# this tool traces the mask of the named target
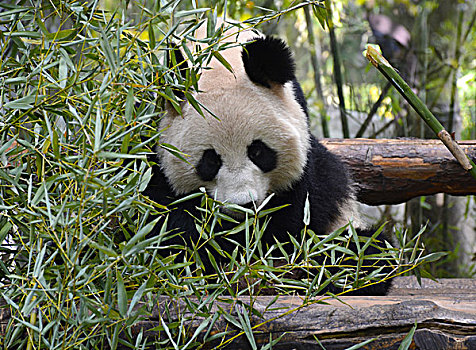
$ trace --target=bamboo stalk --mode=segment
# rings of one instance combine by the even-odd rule
[[[346,112],[345,103],[343,92],[343,82],[342,75],[340,67],[340,57],[332,17],[332,10],[331,5],[329,0],[325,0],[325,4],[327,11],[327,16],[326,21],[329,31],[331,50],[333,58],[334,68],[334,74],[339,102],[339,106],[342,126],[343,136],[345,138],[349,138],[350,136]]]
[[[314,81],[317,94],[320,104],[319,108],[321,120],[321,124],[323,131],[323,137],[328,139],[329,135],[329,130],[326,115],[327,115],[324,97],[321,83],[320,78],[320,64],[318,58],[320,55],[320,51],[318,54],[317,49],[319,46],[313,32],[313,24],[309,8],[309,5],[303,8],[305,15],[310,48],[310,54],[311,62],[314,72]]]
[[[423,102],[419,99],[408,85],[373,45],[368,44],[365,51],[365,56],[386,78],[407,101],[427,124],[445,145],[466,171],[470,172],[473,177],[476,178],[476,166],[472,160],[466,155],[458,144],[444,128],[434,115],[429,110]]]
[[[454,118],[456,105],[457,93],[457,80],[460,63],[461,50],[460,49],[462,42],[461,43],[462,28],[464,16],[464,11],[462,7],[458,7],[458,19],[457,30],[454,55],[455,65],[452,71],[453,74],[451,87],[450,100],[448,120],[446,126],[450,131],[453,130]],[[449,208],[451,200],[449,196],[445,192],[443,199],[442,221],[443,225],[442,229],[443,237],[449,237]],[[449,246],[444,249],[451,249],[455,247],[453,247]]]
[[[461,7],[458,11],[458,17],[457,32],[455,46],[455,51],[454,55],[455,65],[453,71],[453,76],[451,90],[448,123],[447,127],[451,131],[453,127],[456,101],[457,91],[457,80],[460,63],[461,50],[460,49],[462,43],[461,41],[462,27],[464,15],[464,11]]]

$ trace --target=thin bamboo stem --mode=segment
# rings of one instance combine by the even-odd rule
[[[461,41],[463,20],[464,18],[464,12],[461,6],[458,10],[458,18],[456,38],[455,47],[454,57],[455,65],[452,71],[453,74],[451,87],[450,102],[449,108],[447,125],[446,126],[448,130],[453,131],[457,94],[457,81],[460,62],[461,51],[460,48],[462,43]],[[449,208],[451,200],[449,196],[445,192],[442,212],[443,232],[443,237],[449,237]],[[450,246],[449,249],[454,248]]]
[[[365,55],[368,60],[375,66],[407,101],[439,138],[458,161],[465,170],[471,173],[471,175],[476,179],[476,166],[472,160],[467,156],[458,144],[444,128],[434,115],[429,110],[423,102],[419,99],[408,85],[394,69],[390,64],[380,53],[376,48],[369,44],[366,48]]]
[[[377,111],[385,97],[386,97],[389,90],[391,86],[391,83],[387,83],[384,87],[378,99],[373,105],[370,111],[369,112],[367,117],[359,129],[354,138],[358,138],[362,137],[373,117]]]
[[[346,112],[345,103],[343,92],[343,81],[340,64],[340,56],[338,48],[337,43],[332,16],[332,10],[331,5],[329,0],[325,0],[325,4],[327,11],[327,15],[326,22],[329,29],[329,33],[332,56],[333,56],[334,70],[334,75],[337,91],[339,102],[339,106],[342,126],[343,138],[349,138],[350,136]]]
[[[375,131],[367,137],[370,139],[374,139],[376,138],[382,133],[389,128],[389,127],[397,122],[402,119],[402,116],[399,112],[396,117],[385,124],[379,129]]]
[[[321,82],[320,77],[320,65],[318,57],[321,55],[317,51],[319,45],[314,35],[312,18],[310,12],[309,5],[303,8],[305,15],[308,35],[310,47],[310,54],[311,62],[314,72],[314,81],[317,95],[320,104],[319,108],[321,120],[321,124],[323,132],[323,137],[326,138],[330,137],[327,119],[326,115],[327,115],[324,96]]]
[[[458,16],[457,33],[456,37],[454,58],[455,64],[453,71],[453,76],[452,83],[450,99],[451,98],[449,109],[448,123],[447,127],[450,131],[453,129],[455,110],[456,101],[457,95],[457,81],[460,62],[461,51],[460,48],[462,43],[461,41],[462,27],[464,15],[464,11],[461,7],[458,12]]]

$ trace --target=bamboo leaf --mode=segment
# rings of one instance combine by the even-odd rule
[[[204,117],[204,114],[198,102],[193,95],[188,92],[185,92],[185,96],[188,102],[190,102],[194,109],[203,117]]]
[[[50,33],[46,34],[46,39],[50,41],[66,41],[71,40],[75,37],[77,33],[76,29],[64,29],[66,30],[62,30],[52,33]]]
[[[116,57],[110,43],[110,40],[105,32],[101,26],[100,29],[100,36],[99,40],[101,47],[103,51],[101,52],[105,55],[106,61],[114,74],[117,69],[117,62]]]
[[[65,59],[62,57],[61,56],[59,63],[59,86],[64,89],[66,86],[68,75],[68,66]]]
[[[134,91],[131,87],[128,91],[127,98],[126,97],[125,116],[126,120],[129,124],[131,122],[133,118],[134,102]]]
[[[196,8],[198,9],[188,10],[178,11],[175,15],[176,18],[186,17],[194,15],[197,15],[206,12],[210,10],[210,8]]]
[[[117,283],[117,298],[118,308],[119,312],[122,317],[126,317],[127,315],[127,309],[128,311],[127,304],[128,300],[127,299],[127,295],[123,279],[120,271],[116,269]]]
[[[42,101],[45,97],[44,95],[29,95],[9,102],[5,104],[4,103],[4,108],[15,109],[20,109],[20,110],[33,108],[36,105]]]
[[[154,23],[150,22],[148,27],[149,41],[149,46],[150,50],[154,50],[156,46],[155,33],[154,29],[153,24]]]
[[[425,256],[416,259],[415,263],[428,262],[433,262],[438,260],[447,255],[449,254],[446,252],[434,252],[436,253],[431,253]]]
[[[91,241],[88,242],[88,243],[91,247],[100,251],[109,256],[114,258],[118,257],[118,255],[115,251],[111,249],[101,245],[95,242]]]
[[[214,57],[230,72],[234,75],[234,71],[232,67],[220,53],[219,51],[214,51],[213,54]]]
[[[146,279],[144,282],[137,290],[134,294],[132,299],[131,300],[129,307],[127,311],[127,316],[130,316],[132,313],[134,307],[141,299],[147,287],[148,282],[149,284],[149,279]]]
[[[327,16],[327,12],[326,8],[321,5],[317,4],[313,4],[312,7],[312,8],[314,15],[318,20],[323,30],[327,29],[326,28]]]
[[[244,332],[249,342],[251,347],[253,350],[257,349],[257,345],[255,340],[254,337],[250,322],[250,318],[248,313],[245,307],[242,307],[238,305],[235,308],[237,314],[241,325]]]
[[[152,231],[152,230],[156,225],[160,219],[160,217],[159,217],[154,220],[150,222],[142,228],[128,241],[123,250],[123,254],[127,254],[127,253],[139,240],[143,239],[146,235]]]
[[[102,141],[102,127],[103,127],[102,123],[103,117],[101,112],[101,108],[97,108],[96,111],[96,116],[94,132],[94,151],[97,152],[100,150]]]

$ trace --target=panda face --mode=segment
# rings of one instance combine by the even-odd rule
[[[296,98],[293,83],[289,81],[283,82],[261,71],[259,58],[256,64],[256,57],[244,57],[246,52],[254,50],[248,44],[244,50],[236,46],[220,52],[233,68],[233,74],[217,61],[212,59],[209,69],[203,71],[199,83],[199,91],[194,97],[214,114],[206,112],[204,118],[192,106],[186,103],[182,107],[182,116],[170,109],[160,122],[161,134],[161,142],[173,145],[184,153],[188,162],[184,162],[164,149],[158,149],[161,168],[168,180],[176,195],[183,195],[205,187],[208,193],[220,201],[242,205],[252,202],[259,204],[270,194],[288,189],[302,176],[306,163],[310,140],[306,114]],[[272,56],[265,59],[276,60],[276,52],[271,52]],[[241,32],[241,39],[250,40]],[[262,51],[266,51],[266,47],[258,47]]]
[[[183,106],[183,116],[168,113],[161,122],[162,141],[174,145],[187,155],[188,164],[165,150],[159,149],[162,169],[177,195],[186,194],[204,186],[210,195],[215,196],[218,200],[238,204],[245,204],[253,201],[259,203],[263,201],[268,194],[289,188],[302,174],[306,161],[309,139],[306,116],[293,96],[292,86],[286,87],[289,91],[277,94],[245,81],[246,85],[232,87],[217,92],[199,93],[196,98],[215,114],[215,117],[209,114],[204,117],[200,115],[189,105]]]

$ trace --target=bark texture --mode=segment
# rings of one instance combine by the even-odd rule
[[[343,160],[351,171],[356,185],[357,198],[360,202],[371,205],[390,204],[399,204],[417,196],[444,193],[454,195],[467,195],[476,194],[476,180],[467,172],[460,165],[442,143],[438,140],[414,139],[324,139],[320,142]],[[465,153],[471,157],[474,162],[476,158],[476,140],[458,142]]]

